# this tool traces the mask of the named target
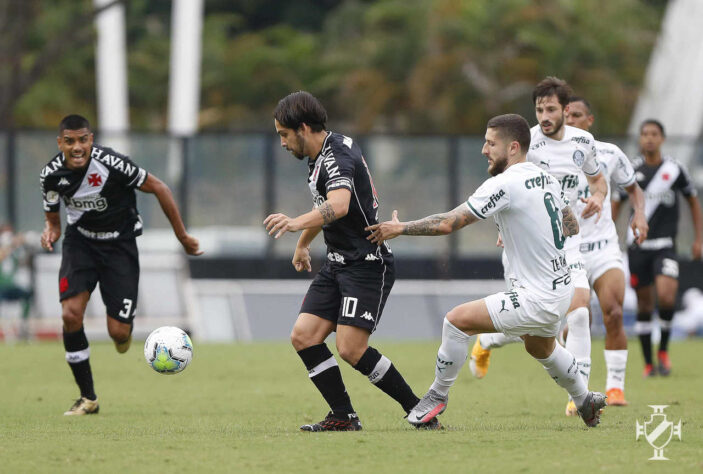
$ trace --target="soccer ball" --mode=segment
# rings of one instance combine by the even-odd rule
[[[188,366],[192,359],[193,348],[191,339],[184,331],[179,328],[170,326],[165,326],[156,329],[149,335],[145,343],[144,350],[145,358],[150,367],[160,374],[175,374],[181,372]]]

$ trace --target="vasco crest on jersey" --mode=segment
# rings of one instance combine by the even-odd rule
[[[575,150],[572,157],[575,164],[580,168],[583,164],[585,160],[585,156],[583,152],[580,150]]]

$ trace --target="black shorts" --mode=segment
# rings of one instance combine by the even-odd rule
[[[131,323],[136,312],[140,270],[136,238],[107,241],[95,241],[76,234],[65,237],[62,248],[62,259],[59,275],[59,289],[61,301],[85,291],[92,292],[99,282],[101,295],[106,307],[107,315],[121,322]]]
[[[679,267],[676,254],[674,248],[668,248],[656,250],[644,250],[638,247],[630,247],[628,250],[628,259],[630,274],[631,286],[636,289],[654,284],[654,280],[657,275],[664,275],[673,278],[678,279],[679,271]]]
[[[349,325],[366,329],[371,333],[375,330],[380,318],[387,299],[395,280],[395,272],[392,257],[383,260],[351,262],[344,266],[326,262],[313,280],[303,301],[300,313],[309,313],[334,322],[339,325]]]

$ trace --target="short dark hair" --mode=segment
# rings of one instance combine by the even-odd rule
[[[492,128],[497,130],[500,137],[511,141],[518,141],[522,152],[526,153],[529,149],[531,138],[530,128],[528,122],[521,115],[515,114],[505,114],[491,118],[487,124],[487,128]]]
[[[72,114],[67,116],[62,119],[59,125],[59,135],[65,130],[77,130],[85,128],[90,130],[90,124],[88,120],[84,117],[76,114]]]
[[[653,125],[657,126],[660,130],[663,137],[666,137],[665,130],[663,124],[659,121],[655,119],[646,119],[641,123],[640,128],[640,135],[646,125]]]
[[[532,93],[533,104],[536,104],[538,98],[548,97],[555,94],[560,104],[564,107],[569,104],[569,99],[573,94],[571,87],[563,80],[553,76],[548,76],[537,84]]]
[[[305,91],[300,91],[289,94],[279,101],[273,113],[275,119],[283,126],[297,131],[303,123],[307,124],[314,132],[319,132],[326,129],[327,113],[320,101],[311,94]]]
[[[589,114],[592,114],[591,105],[589,101],[584,98],[580,96],[571,96],[569,99],[568,103],[571,104],[571,103],[580,102],[584,104]]]

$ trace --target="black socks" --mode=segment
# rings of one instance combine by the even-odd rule
[[[402,376],[397,370],[389,359],[384,356],[372,347],[368,347],[354,368],[369,378],[372,383],[399,403],[408,414],[419,401],[419,398],[415,395]]]
[[[69,333],[63,330],[63,340],[66,353],[66,359],[73,373],[76,382],[80,389],[81,396],[93,400],[97,399],[94,389],[92,374],[89,361],[89,355],[90,353],[88,341],[82,326],[78,331]]]
[[[339,367],[336,360],[326,345],[323,343],[309,347],[297,352],[308,370],[309,376],[328,404],[335,415],[345,416],[354,412],[350,399],[344,385]]]

